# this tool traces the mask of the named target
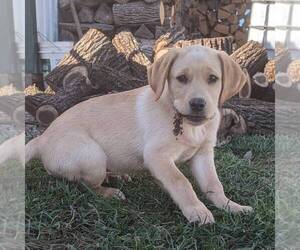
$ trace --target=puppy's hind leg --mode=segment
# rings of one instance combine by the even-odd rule
[[[77,136],[72,135],[65,135],[63,140],[58,143],[55,141],[48,143],[48,147],[44,147],[45,149],[42,156],[42,160],[47,171],[51,175],[65,178],[71,181],[79,181],[84,183],[98,193],[106,197],[114,197],[122,199],[126,199],[120,190],[113,188],[101,186],[106,178],[107,166],[107,156],[99,144],[84,134],[77,133]]]
[[[107,176],[107,158],[103,150],[97,145],[98,150],[92,150],[90,155],[85,157],[84,158],[83,167],[81,171],[82,175],[81,178],[83,182],[89,186],[96,192],[104,197],[109,198],[116,198],[122,200],[126,199],[124,194],[120,190],[116,188],[106,187],[102,185],[105,180]]]

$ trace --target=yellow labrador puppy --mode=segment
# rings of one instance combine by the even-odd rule
[[[126,92],[93,98],[74,106],[55,120],[43,135],[29,142],[26,147],[26,161],[35,158],[40,158],[49,174],[83,182],[90,186],[95,190],[106,197],[115,196],[124,197],[120,190],[102,186],[108,169],[113,172],[124,172],[132,170],[147,169],[159,181],[179,207],[188,221],[202,224],[214,222],[214,216],[198,198],[189,181],[176,166],[177,163],[190,161],[191,169],[197,180],[201,189],[216,207],[227,209],[232,212],[251,211],[251,207],[239,205],[226,197],[217,175],[214,163],[214,148],[220,119],[219,106],[226,100],[239,92],[247,79],[239,66],[226,53],[199,46],[192,46],[187,48],[177,49],[171,49],[155,61],[148,69],[148,80],[150,85]],[[174,116],[176,120],[174,131]]]

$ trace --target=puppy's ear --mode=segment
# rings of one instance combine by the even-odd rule
[[[247,80],[247,78],[241,67],[226,53],[224,52],[219,52],[218,56],[220,60],[222,69],[222,86],[219,100],[219,104],[221,105],[227,100],[239,92],[243,87]]]
[[[156,100],[158,100],[162,94],[170,71],[170,69],[178,54],[176,49],[170,49],[170,50],[155,60],[155,62],[147,68],[148,82],[155,94]]]

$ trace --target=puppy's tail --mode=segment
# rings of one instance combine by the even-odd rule
[[[38,158],[39,156],[39,137],[36,137],[27,143],[25,147],[25,163],[29,162],[31,159]]]

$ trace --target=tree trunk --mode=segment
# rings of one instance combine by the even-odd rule
[[[159,24],[160,20],[159,13],[159,2],[151,3],[153,4],[148,4],[144,2],[138,1],[140,2],[133,2],[121,4],[115,4],[113,5],[113,9],[114,23],[117,25],[129,25],[138,26],[142,24]]]
[[[85,66],[89,74],[93,73],[93,67],[100,67],[103,65],[113,68],[119,72],[130,73],[130,67],[129,67],[125,57],[119,54],[107,36],[100,31],[95,29],[90,29],[76,44],[72,49],[48,75],[47,74],[46,80],[53,90],[57,91],[63,87],[64,78],[71,69],[77,66]],[[94,83],[95,85],[98,83]]]
[[[126,31],[122,31],[116,35],[112,41],[113,45],[114,45],[118,52],[125,56],[127,60],[129,63],[131,69],[132,75],[143,80],[147,80],[147,69],[146,67],[151,64],[151,63],[147,57],[140,49],[139,45],[137,41],[131,32]]]

